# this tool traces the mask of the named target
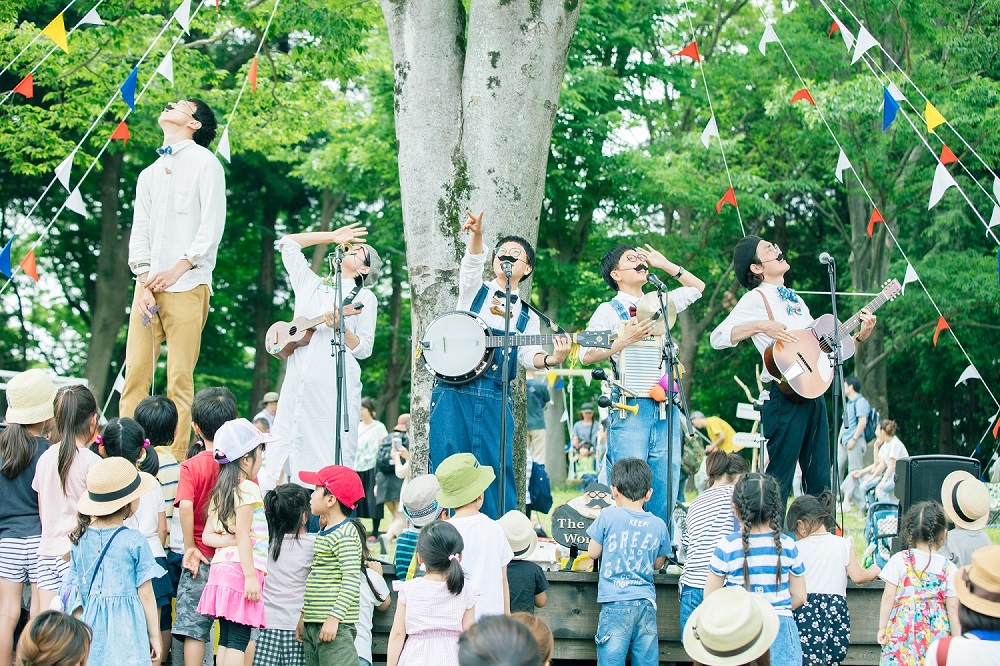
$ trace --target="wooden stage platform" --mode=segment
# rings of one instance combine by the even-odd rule
[[[596,663],[595,636],[599,611],[596,601],[597,573],[545,572],[550,586],[547,605],[536,612],[549,624],[555,638],[554,658],[559,662]],[[861,665],[875,665],[879,663],[880,650],[876,638],[880,601],[883,589],[882,581],[877,581],[860,587],[849,582],[848,603],[851,615],[852,634],[848,657],[844,664]],[[691,662],[681,645],[677,575],[656,575],[660,664],[683,664]],[[387,643],[395,608],[395,601],[387,612],[375,612],[373,630],[373,647],[376,663],[384,663]]]

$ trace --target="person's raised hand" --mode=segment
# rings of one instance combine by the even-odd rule
[[[651,267],[663,270],[668,270],[668,261],[664,255],[649,244],[645,244],[644,249],[648,258],[648,262]]]
[[[362,226],[360,222],[343,226],[331,232],[330,233],[330,243],[335,244],[356,243],[363,243],[368,233],[368,229]]]
[[[470,210],[466,210],[466,215],[467,217],[460,230],[461,231],[469,231],[474,235],[482,235],[482,220],[485,212],[481,210],[478,216],[474,215]]]

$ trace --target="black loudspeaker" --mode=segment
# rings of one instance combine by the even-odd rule
[[[906,511],[916,503],[927,500],[942,502],[941,493],[944,480],[953,471],[967,471],[976,478],[980,478],[980,462],[974,458],[946,455],[924,455],[899,459],[896,464],[894,493],[900,503],[899,515],[901,520]],[[899,550],[898,539],[893,539],[893,552]]]

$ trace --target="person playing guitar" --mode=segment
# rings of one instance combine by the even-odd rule
[[[268,447],[260,476],[262,485],[276,484],[284,471],[286,480],[298,482],[299,472],[335,464],[335,439],[341,437],[342,464],[353,469],[362,391],[360,361],[371,356],[374,342],[378,300],[367,286],[374,283],[382,265],[376,250],[363,242],[368,231],[355,223],[332,231],[286,234],[275,243],[289,277],[294,296],[294,316],[311,319],[323,316],[325,325],[318,324],[308,344],[297,348],[290,354],[271,433],[276,436],[276,442]],[[338,395],[335,357],[331,355],[331,345],[337,320],[336,287],[330,278],[323,278],[313,272],[303,250],[320,244],[345,246],[347,253],[341,264],[342,295],[349,305],[345,308],[344,337],[347,349],[346,360],[347,411],[344,415],[350,425],[349,431],[337,433],[335,423]]]
[[[430,471],[453,453],[472,452],[481,465],[493,467],[499,480],[501,465],[505,465],[505,507],[498,507],[498,479],[486,490],[482,512],[494,519],[516,508],[517,496],[512,458],[514,421],[512,400],[502,407],[507,410],[507,459],[501,462],[499,450],[500,414],[503,349],[497,349],[492,363],[481,376],[467,383],[457,384],[436,381],[431,396],[429,439]],[[518,299],[518,283],[534,270],[535,254],[532,245],[525,239],[513,235],[500,238],[492,252],[493,280],[484,283],[483,274],[488,255],[483,242],[482,211],[477,217],[467,210],[467,218],[460,230],[470,232],[465,253],[461,261],[456,309],[475,313],[498,335],[503,335],[505,307],[511,307],[511,334],[538,335],[540,326],[538,317]],[[540,370],[558,366],[569,353],[571,342],[568,336],[556,336],[553,341],[554,351],[548,354],[541,346],[515,346],[509,359],[511,380],[516,377],[516,364]],[[511,263],[511,305],[505,302],[506,276],[502,267],[505,262]]]
[[[814,322],[806,303],[784,284],[789,265],[781,249],[775,244],[751,234],[740,240],[735,247],[733,263],[737,279],[747,290],[727,317],[711,334],[711,345],[718,350],[730,348],[749,338],[765,358],[775,342],[796,344],[801,340],[797,336]],[[805,398],[792,395],[768,369],[765,363],[761,376],[762,382],[769,385],[761,411],[762,433],[767,440],[768,465],[766,471],[780,482],[783,507],[790,493],[797,463],[801,466],[803,491],[816,496],[831,486],[831,460],[828,417],[824,397]],[[853,336],[856,343],[867,339],[876,323],[875,316],[863,309],[859,314],[862,329]]]

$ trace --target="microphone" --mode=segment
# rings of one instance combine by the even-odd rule
[[[647,273],[646,280],[649,284],[653,285],[657,290],[662,291],[668,291],[667,286],[657,277],[651,273]]]
[[[501,266],[503,272],[508,279],[510,279],[512,275],[512,262],[504,260],[506,261],[502,261]]]
[[[823,252],[819,257],[819,262],[824,265],[830,265],[835,263],[834,259],[828,252]]]

